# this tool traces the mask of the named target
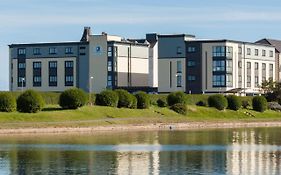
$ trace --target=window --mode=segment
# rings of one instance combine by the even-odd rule
[[[25,81],[25,77],[18,77],[18,83],[24,83]]]
[[[273,57],[273,51],[270,51],[269,56],[272,57]]]
[[[25,63],[18,63],[18,68],[21,69],[25,69],[26,65]]]
[[[225,86],[225,75],[213,75],[213,85],[214,87],[218,87]]]
[[[247,87],[251,87],[251,76],[248,75],[247,78]]]
[[[41,55],[40,48],[34,48],[33,50],[33,54],[36,55],[40,55],[40,53]]]
[[[251,55],[251,49],[249,48],[247,48],[247,55]]]
[[[177,47],[177,54],[182,54],[182,48],[181,47]]]
[[[181,61],[177,61],[177,73],[181,73],[182,71],[182,65]]]
[[[41,76],[34,76],[33,79],[34,83],[40,83],[41,81]]]
[[[238,49],[238,54],[242,54],[242,47],[239,46]]]
[[[273,78],[273,64],[269,64],[269,78]]]
[[[65,50],[65,54],[72,54],[73,52],[72,51],[72,47],[66,47]]]
[[[247,69],[251,69],[251,62],[247,62]]]
[[[57,68],[57,61],[50,61],[49,64],[49,68]]]
[[[262,70],[265,71],[266,69],[266,64],[264,63],[262,63]]]
[[[79,48],[81,49],[79,50],[85,50],[87,48],[83,46]]]
[[[112,61],[108,61],[108,71],[112,71]]]
[[[233,56],[233,47],[231,47],[227,46],[226,49],[226,57],[232,58]]]
[[[197,78],[193,75],[190,75],[187,77],[188,81],[195,81],[196,79]]]
[[[40,69],[41,67],[41,62],[33,62],[33,68],[36,69]]]
[[[196,62],[193,60],[189,60],[187,64],[188,67],[192,67],[196,66]]]
[[[238,78],[238,82],[241,83],[242,83],[242,75],[239,75]]]
[[[232,60],[226,60],[226,71],[228,72],[232,72],[233,68],[233,66],[232,62],[233,64]]]
[[[258,87],[259,85],[259,81],[258,83],[259,79],[258,76],[255,76],[255,87]]]
[[[57,54],[57,48],[56,48],[52,47],[54,48],[49,48],[49,54]]]
[[[49,82],[57,82],[57,76],[49,76]]]
[[[26,49],[24,48],[19,48],[18,51],[18,55],[25,55],[26,53]]]
[[[213,46],[213,57],[224,57],[226,55],[225,52],[225,46]]]
[[[231,74],[227,74],[226,77],[226,86],[228,87],[232,87],[233,85],[232,81],[233,83],[233,76]]]
[[[258,49],[255,49],[255,56],[258,56]]]
[[[73,61],[65,61],[65,68],[73,68]]]
[[[213,63],[213,70],[214,72],[219,71],[225,71],[225,61],[223,60],[214,60]]]
[[[255,70],[258,70],[258,66],[259,66],[257,62],[255,62]]]
[[[251,49],[249,48],[247,48],[247,55],[251,55]]]
[[[71,76],[65,76],[65,81],[68,82],[73,82],[73,76],[69,75]]]
[[[264,56],[265,58],[266,54],[266,50],[262,50],[262,56]]]
[[[112,47],[108,47],[108,57],[112,57]]]
[[[191,53],[196,52],[196,48],[194,47],[188,47],[187,50],[188,53]]]
[[[108,75],[107,84],[110,88],[112,85],[112,76],[110,75]]]
[[[177,75],[177,87],[181,87],[182,85],[182,76],[181,75]]]
[[[242,61],[238,61],[238,68],[242,68]]]

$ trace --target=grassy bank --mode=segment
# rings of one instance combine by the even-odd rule
[[[0,113],[0,128],[16,128],[61,127],[74,127],[97,126],[106,126],[122,124],[141,124],[164,123],[197,122],[195,121],[202,122],[228,122],[239,121],[243,122],[252,121],[281,121],[281,113],[269,110],[263,113],[256,112],[252,110],[244,109],[237,111],[233,111],[229,110],[219,111],[215,108],[203,107],[192,105],[188,105],[188,112],[186,116],[178,114],[167,108],[161,108],[153,106],[149,109],[131,109],[96,106],[86,106],[76,110],[62,110],[57,106],[53,105],[49,105],[42,111],[38,113],[32,114],[14,112],[12,113]]]

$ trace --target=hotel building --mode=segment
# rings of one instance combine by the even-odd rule
[[[15,44],[9,45],[10,57],[10,90],[15,91],[27,89],[33,89],[41,91],[61,91],[73,87],[78,87],[88,92],[93,92],[97,93],[105,89],[125,88],[129,90],[148,90],[152,91],[153,87],[149,85],[149,44],[126,40],[118,36],[114,36],[103,33],[100,35],[92,35],[89,27],[85,27],[81,41],[77,42],[47,43],[23,44]]]

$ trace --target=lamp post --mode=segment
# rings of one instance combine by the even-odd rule
[[[23,84],[25,80],[25,78],[23,77],[21,77],[21,90],[23,93]]]
[[[91,87],[92,83],[93,76],[92,75],[89,79],[89,102],[90,106],[92,106],[91,97],[91,93],[92,85]]]

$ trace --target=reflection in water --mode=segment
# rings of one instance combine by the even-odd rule
[[[0,137],[0,174],[65,174],[69,175],[74,174],[135,174],[139,175],[146,174],[220,174],[281,174],[280,157],[281,146],[280,129],[272,128],[262,128],[258,129],[233,129],[196,131],[150,132],[120,133],[93,135],[65,136],[52,136],[50,137],[42,136],[26,138],[16,137]]]

